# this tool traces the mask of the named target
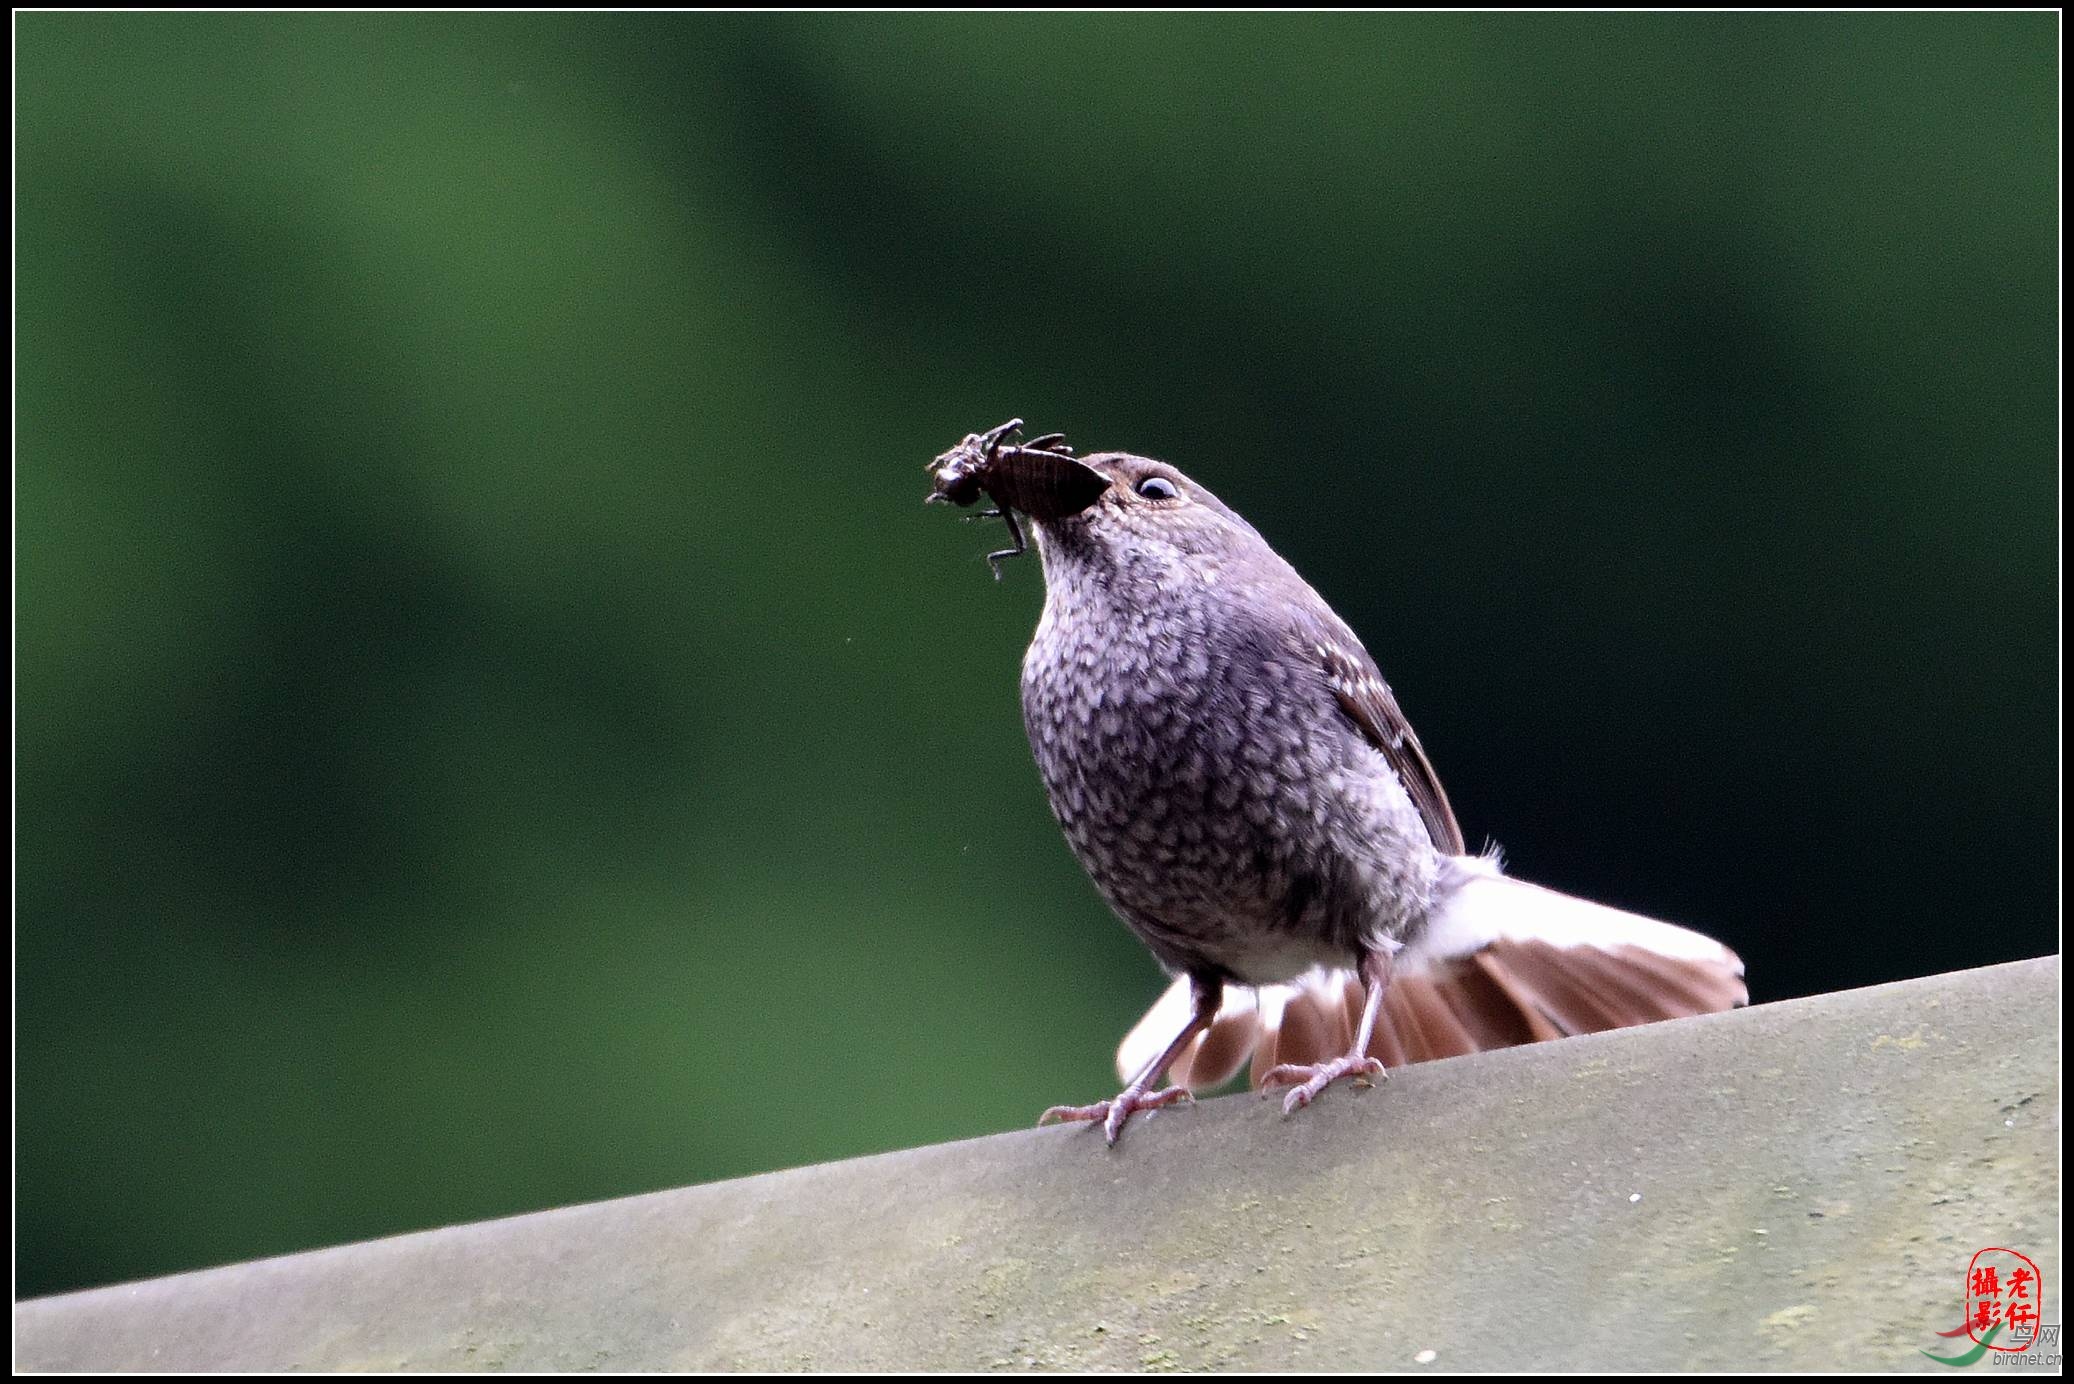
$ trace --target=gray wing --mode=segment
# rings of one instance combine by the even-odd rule
[[[1466,854],[1463,835],[1434,768],[1372,658],[1348,630],[1314,629],[1310,655],[1319,660],[1327,681],[1342,708],[1366,739],[1385,755],[1418,810],[1436,847],[1448,854]]]

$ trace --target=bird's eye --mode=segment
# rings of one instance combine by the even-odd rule
[[[1153,500],[1175,499],[1179,495],[1176,486],[1168,479],[1158,476],[1149,476],[1139,482],[1136,487],[1136,492],[1142,497]]]

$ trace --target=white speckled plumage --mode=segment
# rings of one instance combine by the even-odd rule
[[[1353,966],[1365,936],[1405,937],[1425,916],[1440,859],[1411,799],[1386,759],[1343,714],[1313,631],[1325,627],[1359,648],[1313,590],[1242,520],[1172,468],[1120,453],[1083,459],[1121,479],[1089,512],[1036,526],[1047,586],[1044,610],[1023,666],[1025,726],[1055,814],[1075,852],[1106,899],[1169,968],[1213,972],[1251,985],[1286,980],[1319,963]],[[1151,472],[1171,479],[1183,492],[1174,501],[1141,500],[1132,484]]]

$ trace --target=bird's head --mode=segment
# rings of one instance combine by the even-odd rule
[[[1032,515],[1045,550],[1084,561],[1115,562],[1132,555],[1163,561],[1223,561],[1262,544],[1256,531],[1212,493],[1169,463],[1125,452],[1089,455],[1080,462],[1105,483],[1084,505],[1067,513]]]
[[[1011,422],[984,434],[971,435],[932,464],[935,485],[929,499],[971,506],[984,494],[1011,518],[1019,514],[1033,522],[1049,568],[1055,562],[1101,567],[1134,562],[1214,564],[1266,547],[1253,528],[1206,489],[1170,464],[1122,451],[1076,457],[1056,434],[1022,446],[1012,440],[1019,425]]]

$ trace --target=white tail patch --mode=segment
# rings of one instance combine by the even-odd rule
[[[1539,942],[1562,948],[1589,946],[1610,950],[1636,946],[1673,960],[1730,967],[1740,977],[1742,964],[1728,948],[1704,934],[1501,875],[1493,858],[1456,856],[1453,861],[1459,882],[1435,911],[1425,929],[1408,945],[1399,965],[1417,967],[1473,954],[1498,939]]]
[[[1123,1080],[1128,1082],[1157,1057],[1190,1020],[1193,1010],[1191,984],[1185,976],[1177,978],[1123,1038],[1117,1053],[1117,1064]],[[1220,1018],[1242,1002],[1249,1013],[1254,1007],[1252,992],[1227,990],[1219,1012]]]

